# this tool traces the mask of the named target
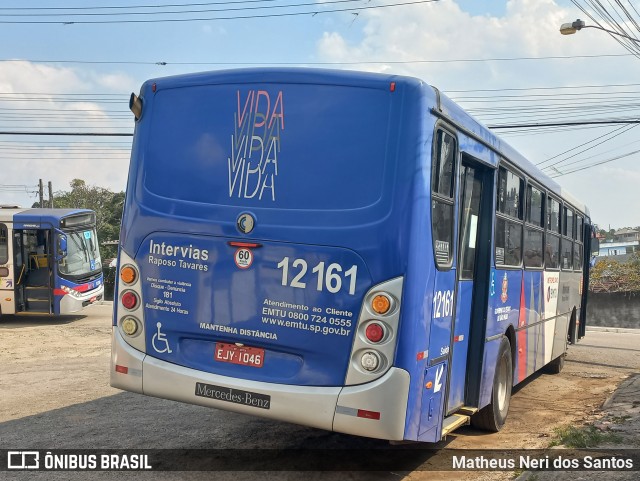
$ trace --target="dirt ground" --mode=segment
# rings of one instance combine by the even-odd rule
[[[88,315],[62,319],[54,319],[3,317],[0,321],[0,363],[2,367],[0,379],[0,423],[19,419],[60,408],[91,401],[121,393],[109,386],[110,336],[111,328],[110,303],[89,307]],[[487,434],[468,428],[462,428],[448,438],[442,447],[461,449],[510,449],[547,447],[555,427],[595,419],[604,401],[629,374],[640,371],[640,350],[630,347],[640,345],[640,335],[636,334],[634,339],[619,347],[612,347],[610,337],[615,340],[628,335],[604,333],[590,333],[580,345],[571,347],[564,370],[558,375],[539,374],[516,389],[513,394],[508,421],[501,433]],[[460,477],[461,473],[442,473],[441,479],[479,479],[478,472]],[[416,471],[407,475],[404,479],[417,480],[432,478],[433,472]],[[514,473],[488,473],[483,479],[511,479]]]

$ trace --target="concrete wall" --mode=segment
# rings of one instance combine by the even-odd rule
[[[587,326],[635,328],[640,329],[640,292],[634,292],[632,293],[590,293],[587,308]]]

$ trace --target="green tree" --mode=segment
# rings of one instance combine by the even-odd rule
[[[124,203],[125,192],[115,193],[108,189],[101,187],[87,184],[83,179],[73,179],[70,183],[71,191],[57,191],[54,195],[54,207],[59,208],[83,208],[90,209],[96,212],[97,233],[100,243],[119,239],[120,222]],[[115,257],[117,250],[115,246],[100,246],[103,259]]]
[[[590,290],[594,292],[636,292],[640,291],[640,255],[636,253],[627,262],[622,263],[607,257],[601,258],[590,271]]]

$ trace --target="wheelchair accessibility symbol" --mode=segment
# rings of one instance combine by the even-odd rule
[[[152,342],[153,348],[159,353],[172,353],[169,344],[166,334],[161,332],[162,325],[160,321],[155,325],[157,325],[157,333],[153,335]]]

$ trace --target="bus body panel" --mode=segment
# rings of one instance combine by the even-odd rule
[[[1,266],[7,268],[7,275],[0,280],[0,314],[5,314],[7,315],[14,314],[16,310],[15,299],[15,291],[17,280],[14,268],[14,249],[13,242],[8,242],[7,247],[7,262]],[[0,222],[7,228],[7,238],[9,239],[13,237],[13,222],[2,219]]]
[[[344,433],[397,441],[405,439],[404,432],[405,418],[407,414],[407,404],[410,375],[402,369],[393,367],[382,377],[373,382],[361,385],[344,387],[340,392],[333,422],[333,430]],[[378,414],[379,419],[373,419],[360,415],[358,411],[365,411]]]
[[[543,285],[543,271],[524,271],[521,305],[525,306],[520,311],[520,318],[525,317],[527,337],[526,348],[526,358],[523,356],[518,356],[515,368],[516,378],[520,381],[532,374],[544,366],[544,361],[546,354],[544,350],[546,345],[544,337],[545,333],[543,322],[543,295],[542,291]],[[519,348],[523,347],[521,344],[517,344]]]
[[[371,383],[350,387],[324,387],[288,385],[247,380],[241,378],[217,375],[175,365],[139,352],[127,344],[116,327],[112,332],[112,365],[128,366],[126,373],[111,370],[111,385],[125,390],[178,401],[295,423],[318,428],[378,438],[402,440],[409,379],[408,372],[393,367],[381,378]],[[361,410],[378,413],[379,419],[372,419],[358,415]]]
[[[448,371],[448,361],[429,367],[424,374],[424,383],[422,393],[422,403],[419,412],[419,431],[415,438],[413,437],[409,438],[406,433],[405,438],[425,442],[438,442],[441,438],[442,424],[442,420],[444,416],[446,375]],[[439,388],[436,392],[435,387],[440,384],[443,388]],[[429,389],[428,385],[434,386]]]
[[[470,280],[459,283],[456,295],[456,301],[453,308],[455,311],[455,328],[452,334],[453,340],[450,348],[452,352],[451,359],[451,367],[449,376],[448,395],[448,410],[463,406],[465,402],[466,370],[467,366],[471,317],[471,302],[473,291],[473,284]]]
[[[137,124],[133,152],[129,186],[121,235],[122,249],[134,255],[144,281],[146,353],[186,366],[259,380],[291,384],[342,385],[345,377],[354,330],[364,293],[373,284],[402,275],[407,254],[402,245],[403,232],[409,230],[411,166],[392,160],[409,156],[418,162],[414,140],[406,141],[420,131],[420,125],[405,119],[406,109],[418,112],[419,106],[409,100],[420,98],[422,86],[417,82],[400,83],[391,91],[389,81],[326,80],[324,75],[278,75],[275,80],[257,83],[252,75],[234,84],[226,74],[206,76],[187,84],[157,80],[155,92],[145,83],[145,114]],[[207,272],[181,270],[181,264],[157,266],[149,263],[151,231],[155,247],[164,244],[208,251]],[[239,343],[265,349],[268,362],[260,369],[212,360],[216,342]],[[180,307],[167,302],[147,279],[185,281],[193,286]],[[238,249],[227,244],[234,241],[255,242],[262,246],[251,250],[252,266],[240,269],[233,260]],[[194,176],[188,166],[199,160],[203,148],[209,157],[209,176]],[[255,218],[255,229],[247,234],[240,233],[235,221],[245,212]],[[160,333],[176,345],[176,349],[155,348],[152,341],[160,322]],[[255,192],[257,166],[272,172],[272,178]],[[344,162],[358,155],[369,159],[365,170],[355,170]],[[357,288],[349,293],[351,278],[346,274],[357,266]],[[343,279],[341,292],[326,292],[336,283],[336,272]],[[280,309],[278,302],[305,307],[308,311]],[[167,308],[198,314],[197,319],[163,310]],[[191,188],[177,197],[175,188],[188,182]],[[151,131],[166,123],[168,132],[159,136]],[[344,180],[328,179],[328,173],[339,170]],[[275,332],[270,321],[289,323]],[[278,339],[242,335],[252,331]],[[252,154],[263,160],[262,164],[247,162]],[[313,269],[324,263],[324,279]],[[270,143],[274,149],[269,156],[261,147]],[[264,162],[277,151],[277,174],[275,162]],[[244,176],[233,164],[245,162]],[[333,317],[328,309],[351,314]],[[317,112],[317,120],[310,124],[309,112]],[[294,319],[286,316],[301,314],[310,318]],[[256,133],[245,138],[246,127]],[[301,324],[321,330],[312,333]],[[340,334],[321,334],[335,328]],[[196,244],[195,238],[206,239],[205,244]],[[332,317],[343,325],[330,325]],[[283,261],[289,270],[285,280]],[[123,316],[115,314],[114,325]],[[153,261],[164,262],[162,254]]]
[[[430,226],[431,210],[429,197],[431,168],[428,160],[431,156],[434,119],[425,114],[435,104],[434,95],[430,88],[422,88],[418,99],[410,104],[406,113],[413,121],[404,124],[415,127],[414,154],[406,160],[416,172],[406,187],[411,194],[409,228],[403,249],[407,254],[405,288],[403,293],[402,316],[395,362],[394,364],[410,373],[410,380],[404,438],[410,440],[417,440],[420,428],[420,414],[423,403],[423,392],[425,388],[425,372],[428,367],[430,338],[431,334],[431,307],[433,303],[433,293],[436,273],[433,268],[433,260],[431,252],[431,230]]]
[[[142,376],[143,370],[143,362],[146,354],[132,347],[124,340],[123,335],[115,325],[112,329],[111,340],[111,356],[110,385],[125,390],[138,393],[143,394]],[[126,366],[126,372],[122,372],[118,369],[122,369]]]
[[[137,125],[128,190],[135,194],[127,197],[125,208],[129,213],[123,224],[122,245],[131,255],[136,252],[147,233],[153,230],[182,231],[227,237],[240,236],[235,224],[239,214],[247,210],[256,216],[255,230],[241,237],[268,240],[294,239],[301,244],[334,245],[337,237],[344,248],[355,246],[364,259],[370,254],[371,273],[377,279],[390,278],[398,274],[399,257],[394,248],[398,245],[397,232],[389,232],[389,213],[405,206],[408,196],[403,194],[405,182],[411,179],[408,166],[398,164],[392,159],[407,152],[408,147],[401,145],[395,129],[402,120],[400,115],[402,91],[390,92],[388,82],[355,87],[341,85],[324,85],[324,98],[331,98],[318,125],[308,123],[319,108],[295,81],[310,89],[317,87],[305,83],[327,81],[320,75],[298,78],[292,75],[279,75],[279,84],[271,85],[266,79],[262,88],[254,83],[248,86],[216,85],[239,77],[220,74],[201,77],[199,111],[183,113],[169,112],[156,102],[155,95],[162,99],[164,88],[172,92],[180,90],[180,82],[157,81],[157,95],[145,84],[145,114]],[[285,124],[277,143],[280,147],[274,200],[265,188],[262,199],[251,198],[252,190],[238,194],[236,174],[231,163],[238,118],[245,116],[246,91],[257,92],[269,90],[276,99],[281,92],[285,107],[283,120],[275,119],[273,125]],[[166,145],[162,137],[152,133],[158,123],[167,121],[176,134],[188,131],[188,140],[179,142],[180,149]],[[199,145],[206,140],[217,146],[204,151],[212,158],[207,165],[210,176],[194,176],[188,166],[199,160]],[[368,159],[367,169],[354,172],[352,166],[343,166],[355,153]],[[190,185],[187,195],[174,198],[175,187],[181,185]],[[337,145],[358,144],[357,153],[349,149],[342,152]],[[382,240],[384,249],[393,257],[383,259],[378,253]],[[338,208],[336,201],[350,199],[346,208]],[[206,115],[207,98],[215,115]],[[353,122],[347,130],[341,116]],[[171,212],[170,220],[162,217],[161,212]],[[331,175],[328,166],[339,172],[340,176]],[[393,185],[404,186],[400,193],[394,190]],[[256,149],[266,141],[254,140]],[[265,159],[261,167],[273,167]],[[261,104],[266,105],[266,96],[260,96]],[[362,118],[375,119],[363,125]],[[399,219],[394,219],[392,225],[402,225]],[[359,201],[357,192],[367,194]],[[317,198],[312,204],[304,198]],[[248,145],[243,138],[240,142],[244,148]],[[307,172],[304,167],[317,169]],[[291,189],[295,194],[284,195]]]
[[[246,248],[229,245],[230,239],[191,235],[184,233],[154,232],[145,239],[136,258],[142,280],[145,314],[146,352],[160,359],[202,371],[260,381],[302,385],[334,386],[343,384],[362,298],[371,285],[371,278],[361,258],[349,250],[331,247],[254,240],[260,248]],[[219,343],[240,343],[265,350],[259,367],[235,364],[239,357],[228,352],[215,358]],[[243,255],[251,260],[237,259]],[[165,341],[157,342],[159,334]]]
[[[578,312],[580,308],[580,282],[583,275],[578,272],[554,271],[542,271],[502,270],[493,268],[491,276],[490,295],[488,314],[487,340],[505,333],[510,325],[515,331],[514,361],[514,385],[518,384],[549,362],[565,352],[570,319],[574,307]],[[481,402],[488,404],[493,383],[493,376],[483,376]],[[495,358],[485,357],[483,372],[490,373],[495,369]]]

